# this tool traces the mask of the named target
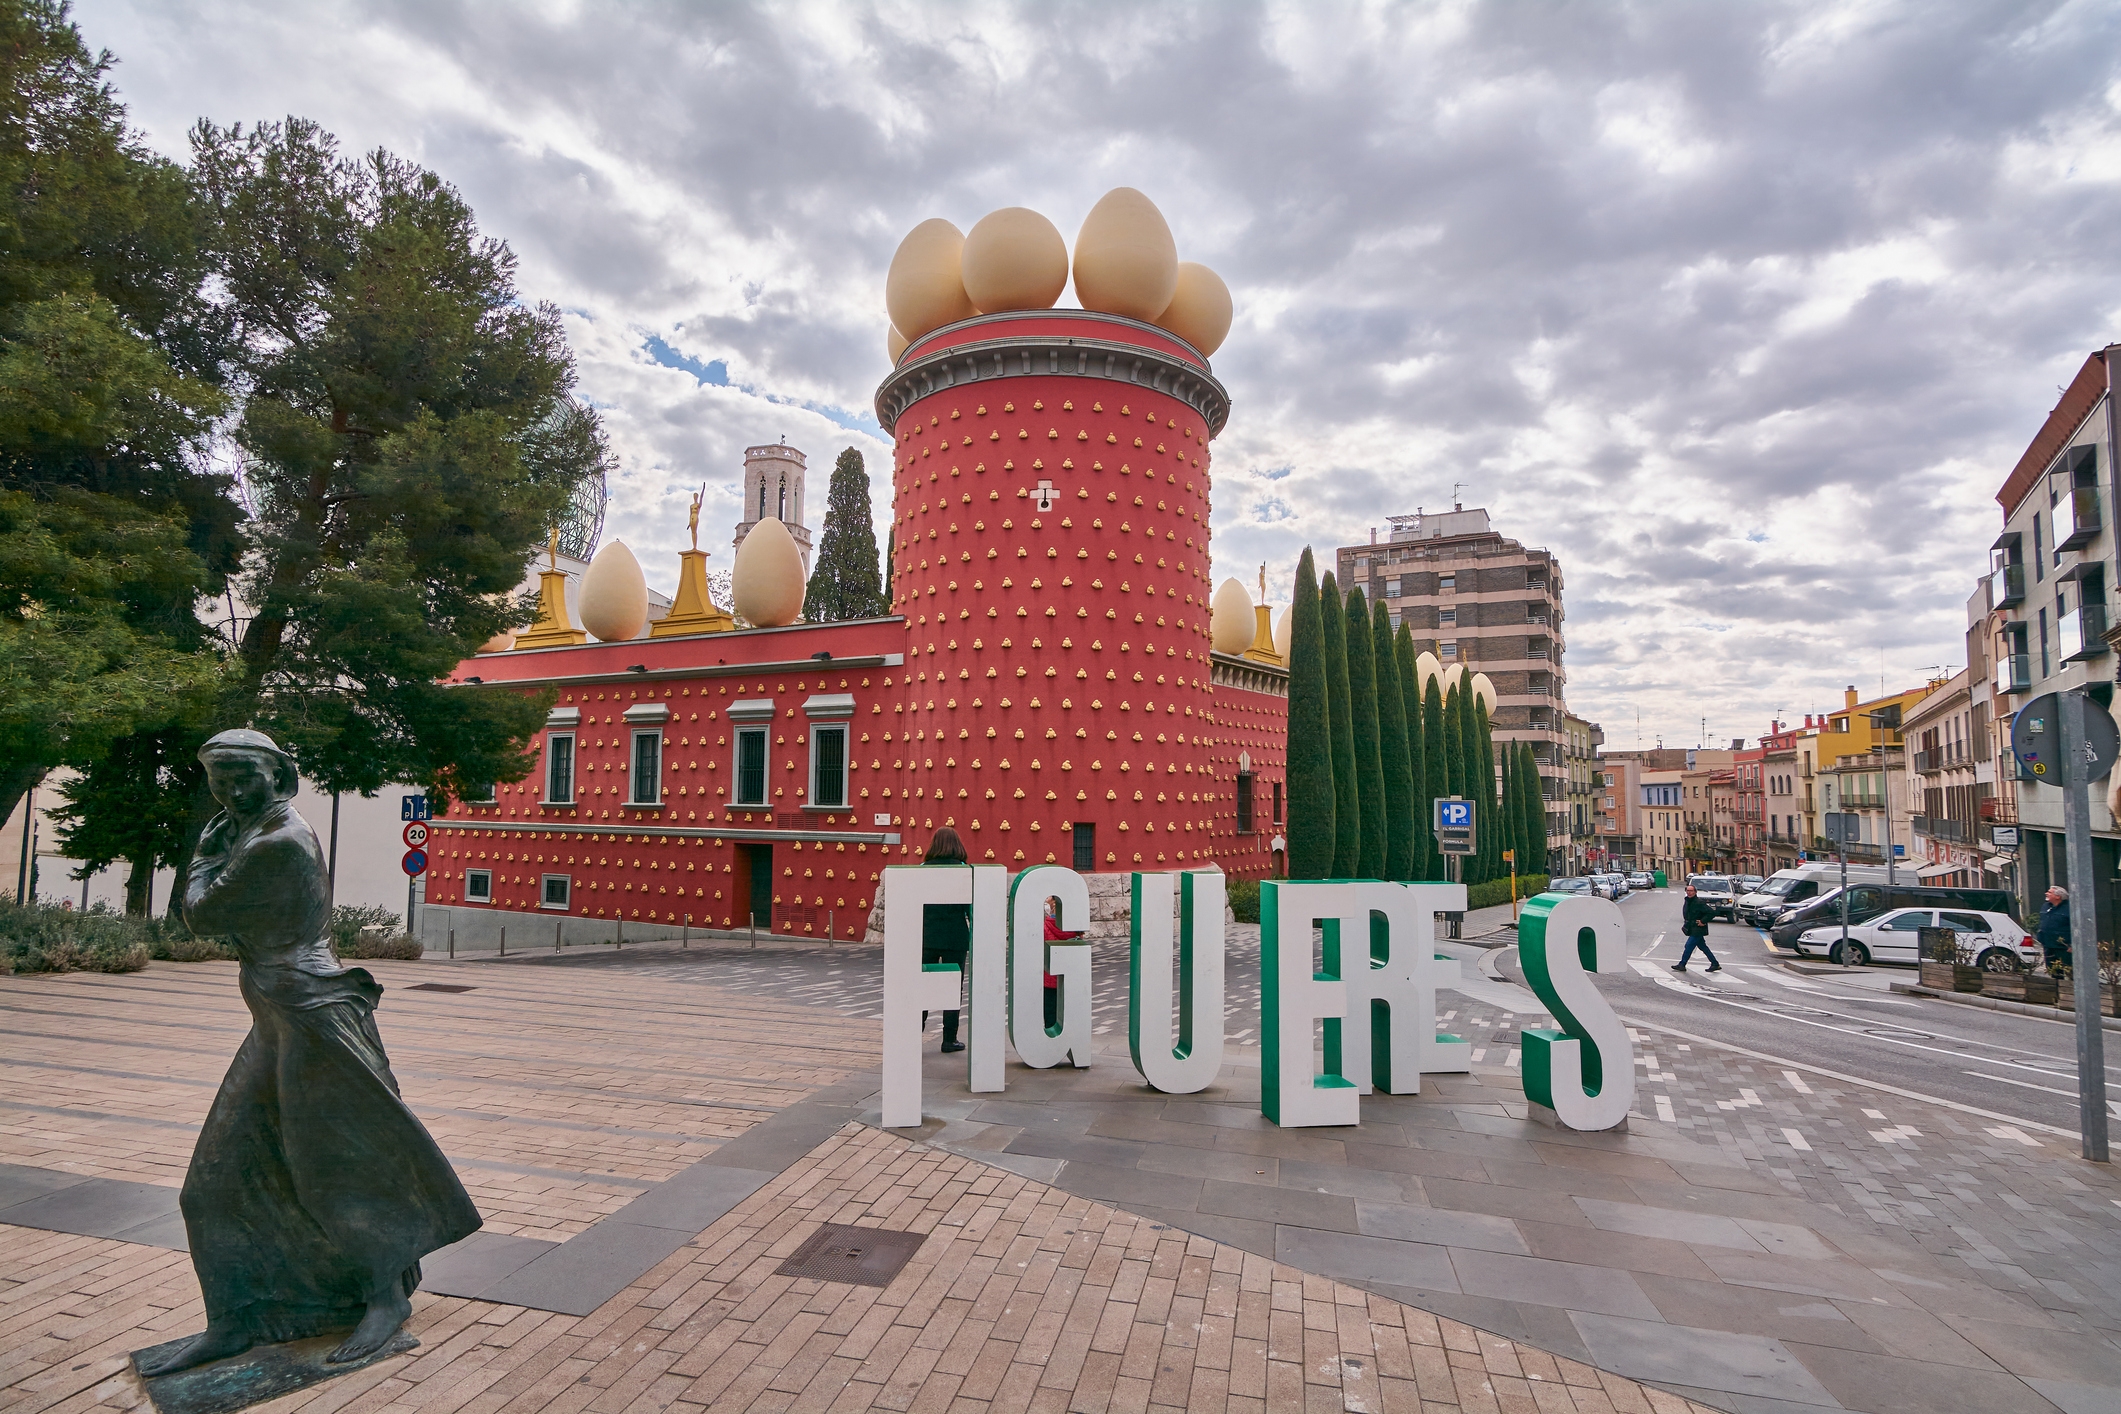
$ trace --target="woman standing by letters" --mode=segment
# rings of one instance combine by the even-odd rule
[[[254,1024],[228,1070],[198,1139],[180,1202],[208,1317],[207,1331],[141,1365],[142,1375],[159,1375],[230,1355],[251,1347],[353,1328],[329,1359],[357,1361],[385,1347],[409,1315],[421,1257],[480,1228],[480,1217],[444,1155],[401,1097],[372,1016],[383,992],[365,969],[343,967],[328,943],[329,889],[316,835],[289,804],[297,787],[295,763],[264,733],[236,729],[216,735],[200,751],[212,793],[223,808],[202,834],[183,897],[184,918],[196,933],[231,938],[241,957],[240,987]]]

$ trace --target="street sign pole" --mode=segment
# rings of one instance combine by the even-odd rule
[[[2082,1156],[2091,1162],[2108,1162],[2108,1115],[2105,1090],[2095,887],[2089,825],[2090,729],[2084,717],[2092,705],[2081,688],[2062,694],[2059,712],[2061,735],[2060,762],[2064,795],[2065,854],[2071,902],[2072,977],[2075,1011]]]

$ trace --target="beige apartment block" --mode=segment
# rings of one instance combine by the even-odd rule
[[[1547,811],[1549,864],[1565,864],[1571,858],[1570,759],[1564,695],[1562,570],[1554,554],[1507,538],[1493,528],[1486,509],[1454,507],[1450,512],[1390,516],[1387,537],[1337,550],[1335,572],[1343,590],[1360,584],[1372,601],[1386,602],[1395,622],[1409,624],[1418,647],[1489,676],[1499,694],[1492,732],[1497,744],[1530,741],[1539,760]]]

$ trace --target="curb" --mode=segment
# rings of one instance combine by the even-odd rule
[[[2074,1022],[2075,1011],[2056,1007],[2041,1006],[1973,994],[1942,992],[1909,983],[1892,983],[1888,988],[1893,993],[1944,1001],[2060,1022]],[[2100,1017],[2102,1029],[2121,1032],[2121,1018]]]

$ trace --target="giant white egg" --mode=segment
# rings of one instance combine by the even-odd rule
[[[1286,665],[1289,655],[1291,612],[1290,606],[1283,606],[1280,610],[1273,627],[1273,642],[1276,653]]]
[[[645,578],[636,558],[621,541],[611,541],[597,551],[581,581],[580,617],[584,628],[599,641],[613,642],[637,638],[647,621],[648,603]]]
[[[933,217],[917,225],[900,243],[887,273],[886,303],[892,325],[909,341],[949,323],[972,317],[976,312],[963,288],[961,267],[964,237],[952,223]]]
[[[801,550],[780,520],[769,518],[756,523],[739,546],[732,569],[732,597],[736,613],[753,627],[774,627],[795,623],[802,612],[806,590]]]
[[[477,652],[483,654],[500,653],[510,651],[514,646],[516,635],[515,630],[504,630],[480,645]]]
[[[1498,699],[1496,690],[1492,682],[1485,673],[1475,673],[1471,681],[1472,689],[1479,701],[1483,703],[1491,720],[1495,713]]]
[[[1256,623],[1251,596],[1241,581],[1232,577],[1226,579],[1216,590],[1211,603],[1211,643],[1215,651],[1227,654],[1241,654],[1252,645],[1256,634]]]
[[[889,325],[887,336],[887,346],[890,358],[894,366],[900,360],[910,341],[893,325]]]
[[[1161,212],[1143,193],[1127,186],[1107,192],[1091,209],[1078,233],[1073,270],[1077,296],[1084,308],[1153,322],[1171,303],[1179,282],[1175,242]]]
[[[1460,687],[1467,672],[1462,663],[1454,662],[1443,670],[1441,689],[1446,697],[1455,688]]]
[[[1416,657],[1416,671],[1418,686],[1425,701],[1429,683],[1441,678],[1443,674],[1442,664],[1433,651],[1423,650]]]
[[[1183,339],[1204,356],[1211,356],[1227,336],[1233,319],[1233,303],[1228,287],[1212,269],[1194,262],[1180,262],[1177,267],[1176,290],[1170,303],[1153,322]]]
[[[963,288],[974,306],[983,313],[1051,308],[1065,289],[1069,272],[1068,251],[1059,230],[1043,214],[1021,207],[1007,207],[984,215],[965,236],[961,264]]]

